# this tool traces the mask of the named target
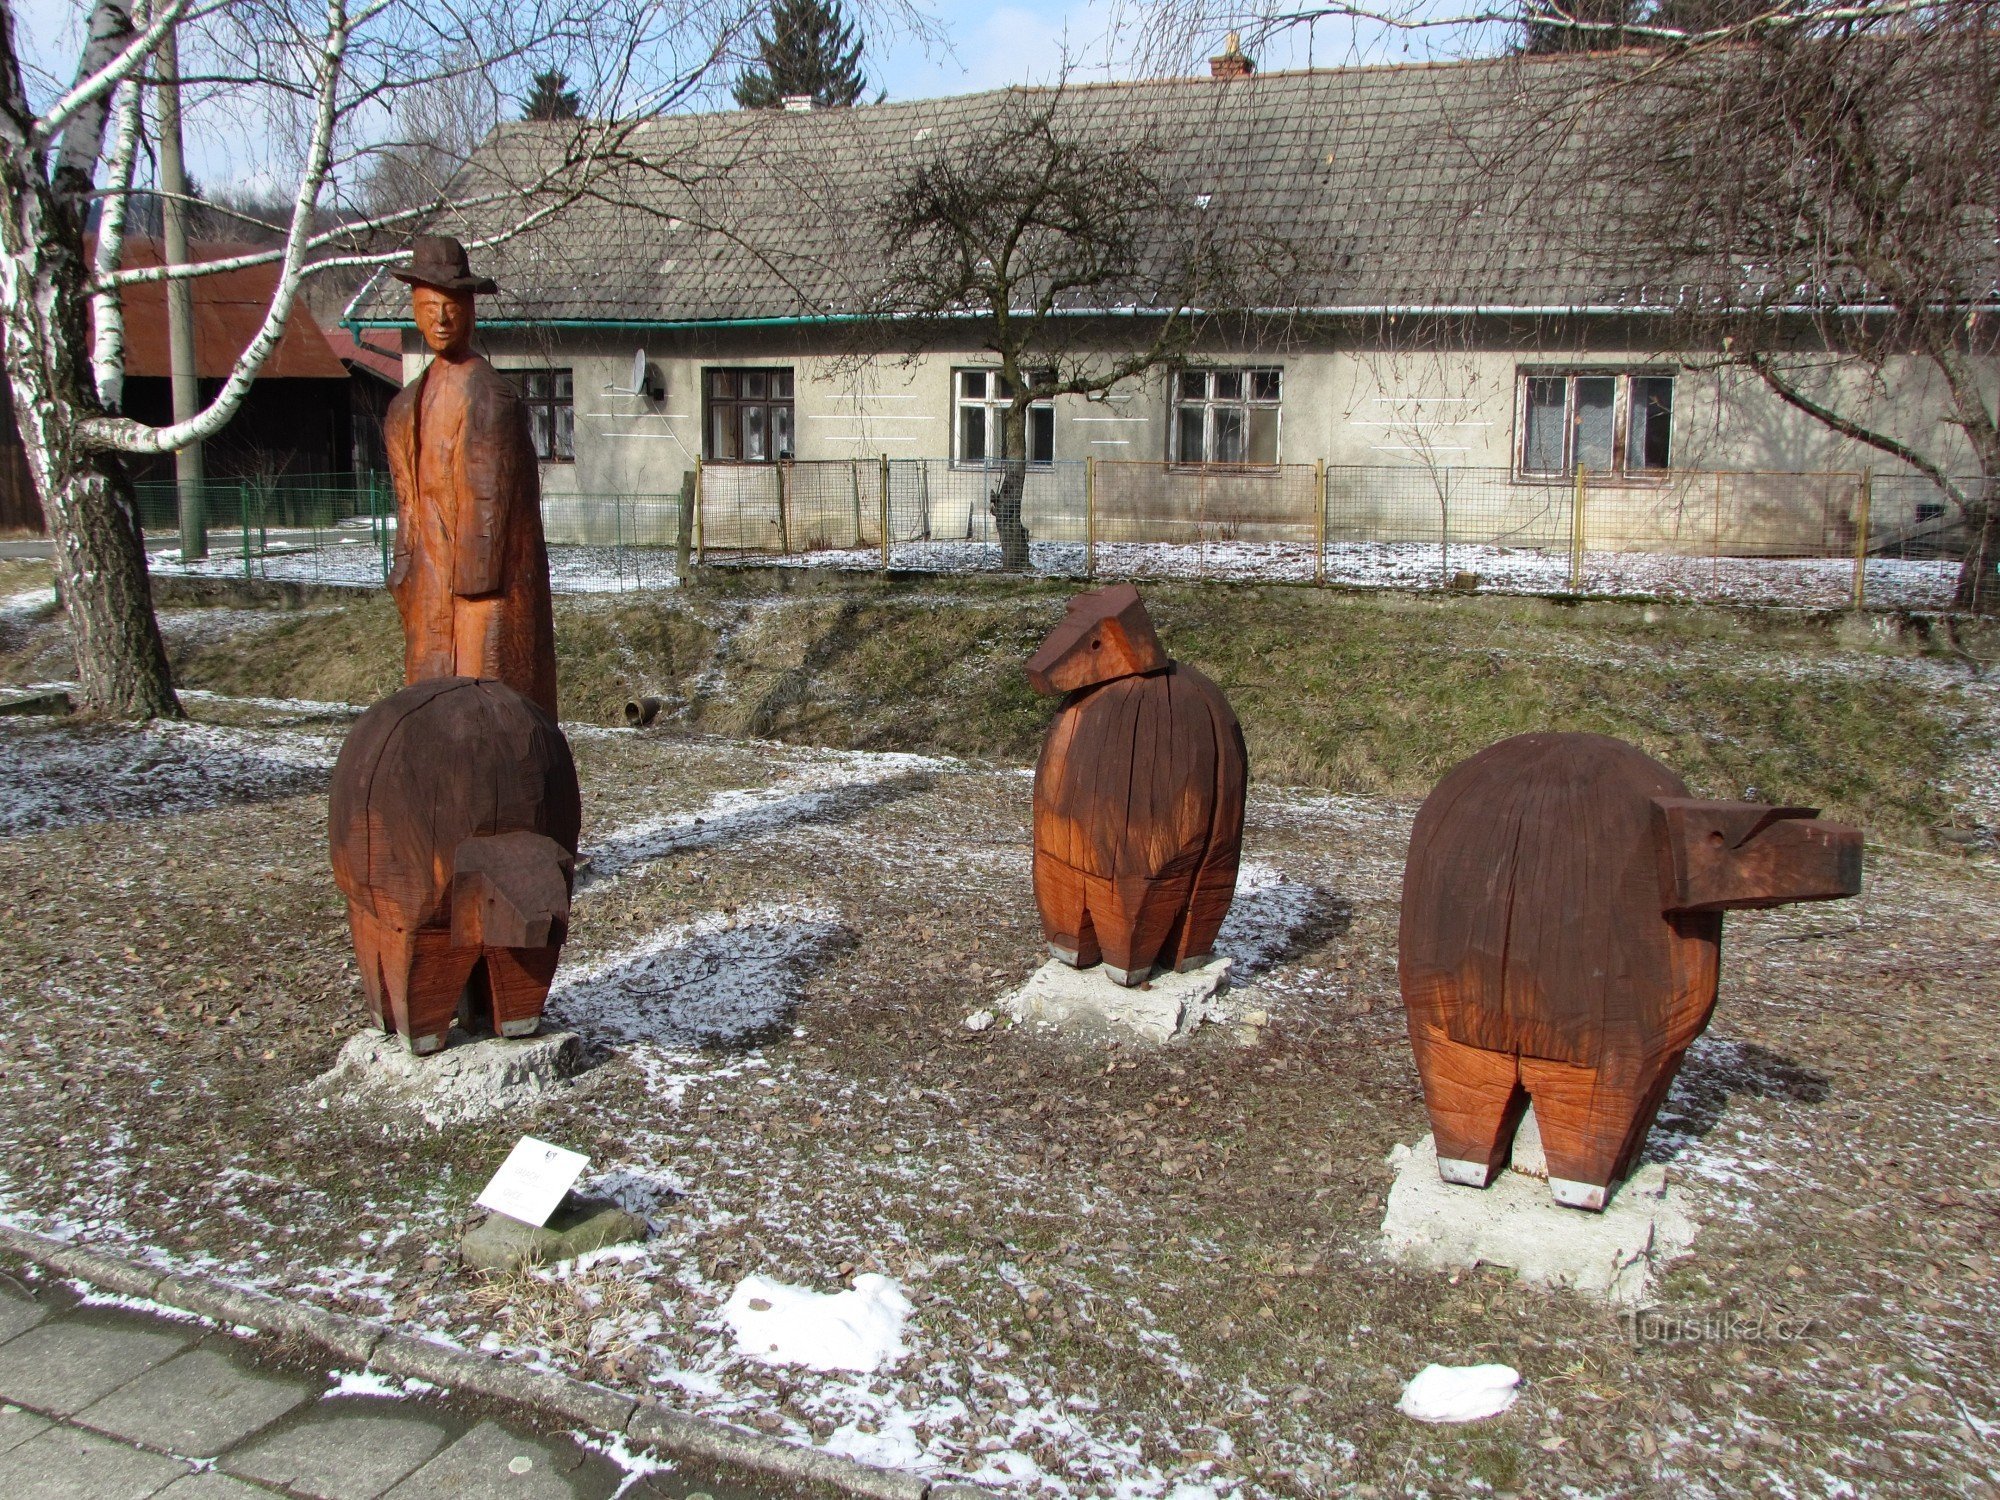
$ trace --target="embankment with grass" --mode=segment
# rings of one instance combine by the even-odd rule
[[[1900,836],[1986,821],[1995,746],[1996,691],[1923,619],[1501,597],[1418,596],[1277,586],[1154,583],[1143,592],[1170,651],[1221,683],[1241,717],[1258,780],[1362,794],[1419,799],[1447,767],[1496,738],[1533,729],[1589,730],[1625,737],[1674,766],[1698,793],[1804,802]],[[557,634],[565,717],[617,725],[627,698],[653,693],[666,701],[660,729],[856,748],[942,752],[1025,764],[1035,756],[1051,707],[1028,690],[1020,665],[1060,616],[1070,588],[1059,582],[1001,578],[908,579],[717,570],[689,589],[617,597],[559,596]],[[193,596],[173,586],[162,607],[183,684],[230,694],[367,703],[398,685],[402,644],[394,609],[379,592]],[[0,667],[22,681],[32,653],[16,648]]]

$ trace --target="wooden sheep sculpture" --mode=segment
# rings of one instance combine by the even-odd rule
[[[1247,765],[1241,729],[1225,698],[1205,676],[1167,658],[1135,588],[1123,584],[1078,597],[1026,667],[1030,683],[1040,693],[1068,695],[1045,740],[1034,782],[1034,889],[1047,940],[1056,958],[1082,969],[1101,963],[1120,985],[1139,985],[1160,965],[1187,969],[1207,959],[1233,898],[1241,848]]]
[[[566,933],[581,812],[575,768],[564,736],[542,708],[497,680],[458,677],[423,680],[374,705],[358,719],[337,760],[330,795],[331,855],[337,883],[347,898],[353,942],[371,1015],[419,1055],[441,1050],[467,985],[476,1004],[490,1004],[492,1029],[504,1037],[535,1033]]]
[[[1401,988],[1444,1179],[1483,1188],[1507,1162],[1516,1128],[1532,1100],[1557,1202],[1598,1211],[1635,1161],[1687,1048],[1707,1025],[1717,996],[1723,912],[1851,896],[1861,889],[1861,832],[1819,819],[1814,809],[1692,799],[1675,773],[1626,743],[1599,735],[1541,733],[1498,742],[1447,773],[1417,814],[1405,874],[1400,939]]]

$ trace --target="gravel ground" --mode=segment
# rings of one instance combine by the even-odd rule
[[[0,720],[0,1007],[0,1207],[9,1219],[543,1363],[856,1455],[1048,1494],[1157,1496],[1374,1494],[1993,1494],[2000,1483],[2000,1382],[1992,1359],[2000,1148],[1992,974],[2000,858],[1871,846],[1867,893],[1855,902],[1730,916],[1721,1006],[1668,1104],[1651,1150],[1692,1193],[1704,1228],[1657,1296],[1665,1314],[1732,1335],[1639,1345],[1603,1307],[1478,1271],[1453,1278],[1397,1268],[1374,1250],[1392,1149],[1426,1128],[1395,990],[1394,931],[1408,805],[1254,788],[1244,884],[1222,946],[1240,960],[1237,1019],[1162,1051],[1060,1045],[1017,1030],[964,1028],[1041,961],[1026,865],[1028,778],[1011,766],[575,728],[590,861],[551,1013],[584,1034],[598,1065],[557,1103],[447,1129],[308,1103],[304,1088],[363,1019],[339,899],[324,863],[325,776],[350,710],[199,696],[192,725],[130,729]],[[492,1281],[456,1269],[452,1247],[473,1193],[523,1130],[591,1153],[588,1181],[654,1222],[644,1248]],[[897,1278],[916,1304],[903,1361],[870,1377],[769,1367],[734,1353],[719,1311],[748,1274],[831,1291],[872,1270]],[[1401,1384],[1427,1363],[1516,1365],[1524,1393],[1508,1414],[1467,1428],[1428,1428],[1394,1412]]]

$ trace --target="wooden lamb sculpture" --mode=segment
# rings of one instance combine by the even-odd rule
[[[492,1027],[503,1037],[535,1033],[566,933],[581,812],[577,777],[566,740],[545,710],[497,680],[449,677],[420,681],[373,706],[358,719],[337,760],[330,795],[331,854],[336,880],[347,899],[354,946],[371,1014],[418,1055],[441,1050],[468,982],[476,1004],[490,1004]]]
[[[1191,968],[1207,958],[1233,898],[1241,847],[1247,768],[1241,728],[1221,693],[1202,674],[1168,659],[1134,587],[1122,584],[1078,597],[1026,667],[1031,684],[1040,693],[1068,695],[1045,740],[1034,782],[1034,889],[1047,940],[1056,958],[1082,969],[1101,963],[1120,985],[1140,985],[1158,965]]]
[[[1483,1188],[1507,1162],[1516,1127],[1532,1100],[1557,1202],[1598,1211],[1634,1163],[1686,1049],[1708,1024],[1717,994],[1723,912],[1851,896],[1861,888],[1862,833],[1817,818],[1814,809],[1692,799],[1674,773],[1626,743],[1596,734],[1519,735],[1491,746],[1446,774],[1416,816],[1406,870],[1400,936],[1401,988],[1444,1179]]]

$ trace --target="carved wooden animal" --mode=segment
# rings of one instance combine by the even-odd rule
[[[1516,1127],[1532,1099],[1557,1201],[1599,1210],[1633,1165],[1686,1049],[1707,1025],[1717,996],[1723,911],[1852,896],[1861,889],[1861,832],[1819,819],[1813,809],[1693,799],[1672,771],[1620,740],[1589,734],[1528,734],[1496,743],[1445,775],[1417,815],[1406,868],[1401,923],[1401,987],[1444,1178],[1483,1188],[1506,1163]]]
[[[1034,890],[1050,950],[1065,963],[1086,968],[1101,962],[1115,982],[1137,986],[1159,965],[1190,968],[1209,955],[1233,897],[1240,855],[1247,773],[1242,732],[1224,697],[1205,676],[1167,658],[1135,589],[1122,584],[1078,597],[1026,667],[1037,692],[1068,695],[1045,740],[1034,783]]]
[[[441,1049],[468,983],[476,1004],[490,1005],[492,1029],[506,1037],[535,1033],[566,933],[580,817],[579,785],[567,743],[553,720],[535,703],[498,681],[458,677],[424,680],[374,705],[358,719],[337,760],[330,795],[331,858],[337,882],[347,899],[354,946],[371,1015],[419,1055]]]

